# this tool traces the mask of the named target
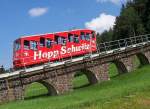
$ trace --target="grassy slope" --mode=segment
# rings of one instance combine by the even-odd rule
[[[149,93],[150,87],[150,66],[146,66],[142,68],[130,73],[111,78],[111,80],[100,84],[98,84],[91,86],[78,89],[68,94],[60,96],[52,97],[43,96],[25,100],[26,101],[19,101],[1,105],[0,108],[1,109],[52,109],[101,109],[99,108],[105,109],[109,109],[111,106],[111,109],[149,109],[150,105],[150,91]],[[46,90],[43,86],[43,88],[37,84],[33,84],[30,89],[26,92],[26,96],[34,96],[37,94],[41,94],[46,93]],[[80,82],[81,83],[87,83],[87,81],[84,76],[81,77],[76,79],[75,86],[78,87]],[[113,73],[109,74],[112,76],[115,76],[116,70],[112,64],[111,68]]]

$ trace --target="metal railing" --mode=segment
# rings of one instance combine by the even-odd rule
[[[148,42],[150,42],[150,34],[146,34],[148,35],[142,35],[128,38],[117,40],[103,43],[97,44],[98,53],[102,52],[106,52],[114,49],[119,49],[125,47],[132,47],[133,45],[137,45],[142,44]]]

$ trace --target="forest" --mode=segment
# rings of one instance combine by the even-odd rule
[[[107,31],[105,31],[101,34],[97,33],[97,42],[100,43],[101,43],[114,40],[122,39],[130,37],[132,37],[145,34],[149,34],[150,32],[150,0],[128,0],[127,3],[128,4],[122,4],[122,7],[120,12],[120,16],[117,16],[116,19],[114,26]]]

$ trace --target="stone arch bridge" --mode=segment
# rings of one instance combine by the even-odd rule
[[[49,64],[23,70],[16,71],[9,73],[4,74],[0,74],[0,103],[5,102],[24,99],[24,95],[27,85],[32,84],[30,83],[36,82],[40,83],[46,87],[48,89],[49,95],[57,95],[65,93],[73,90],[73,88],[72,81],[76,73],[76,71],[80,70],[84,70],[85,74],[89,80],[90,84],[94,84],[100,82],[109,80],[108,71],[108,67],[110,62],[112,62],[117,66],[119,73],[123,73],[132,71],[132,70],[136,69],[136,65],[134,63],[134,57],[136,56],[139,58],[141,65],[149,64],[150,62],[150,36],[148,35],[145,35],[141,36],[133,37],[116,41],[108,42],[97,45],[97,53],[90,54],[85,56],[66,61],[56,65]]]

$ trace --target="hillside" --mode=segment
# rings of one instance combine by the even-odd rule
[[[50,96],[46,96],[47,90],[42,86],[38,84],[33,84],[29,86],[27,91],[26,92],[26,99],[23,101],[12,102],[7,104],[0,105],[0,109],[52,109],[110,109],[111,106],[111,109],[149,109],[150,105],[150,91],[149,93],[150,87],[150,66],[145,66],[133,72],[132,72],[117,76],[115,76],[117,71],[114,65],[111,65],[111,70],[109,70],[115,74],[109,74],[112,76],[110,81],[104,82],[103,83],[90,86],[88,86],[88,82],[84,75],[79,77],[74,80],[74,86],[76,87],[75,91],[69,93],[64,95],[52,97]],[[81,88],[76,88],[81,86],[85,86]]]

